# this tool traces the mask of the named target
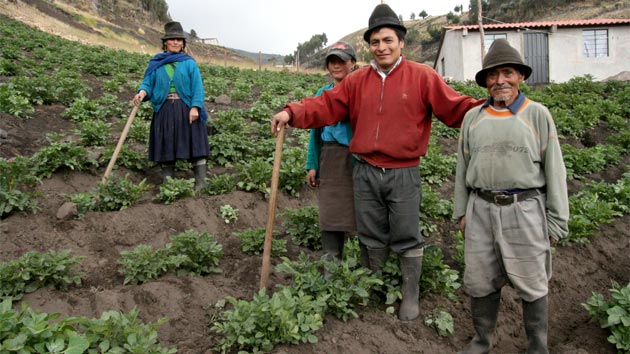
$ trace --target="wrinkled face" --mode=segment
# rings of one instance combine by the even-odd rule
[[[335,83],[337,83],[344,79],[352,70],[354,64],[351,59],[345,62],[340,58],[335,55],[331,55],[327,60],[327,68]]]
[[[486,83],[489,94],[493,98],[495,107],[504,108],[513,103],[517,96],[520,83],[524,81],[524,75],[518,71],[516,67],[510,66],[499,66],[501,67],[494,68],[487,72],[486,79]]]
[[[381,70],[386,71],[390,70],[398,60],[401,55],[402,48],[404,48],[404,42],[397,37],[396,32],[391,28],[384,27],[374,30],[370,35],[370,51],[374,59]]]
[[[165,50],[172,53],[178,53],[182,51],[184,46],[184,39],[176,38],[174,39],[168,39],[164,41]]]

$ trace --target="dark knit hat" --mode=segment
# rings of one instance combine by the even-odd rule
[[[406,35],[407,29],[401,23],[399,18],[390,7],[386,4],[378,4],[375,8],[370,16],[368,24],[368,28],[365,32],[363,37],[366,42],[369,42],[371,33],[375,30],[382,27],[388,27],[401,30]]]
[[[352,60],[356,62],[356,54],[354,48],[346,42],[340,41],[333,44],[329,49],[325,58],[327,64],[329,56],[336,56],[345,62]]]
[[[179,22],[169,22],[164,25],[165,34],[162,38],[162,40],[173,39],[185,39],[188,37],[187,36]]]
[[[496,39],[490,47],[483,61],[482,69],[475,75],[475,79],[478,84],[483,87],[486,87],[486,78],[488,71],[494,68],[507,65],[516,67],[524,76],[524,79],[528,79],[532,72],[532,68],[525,64],[519,52],[515,48],[511,47],[506,39]]]

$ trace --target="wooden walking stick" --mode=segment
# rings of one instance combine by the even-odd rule
[[[115,149],[102,179],[102,182],[104,185],[115,164],[115,162],[124,142],[132,124],[134,118],[139,107],[139,105],[134,105],[134,106],[119,139],[118,143]]]
[[[260,282],[260,289],[266,288],[267,283],[269,276],[270,260],[270,256],[272,245],[272,234],[274,221],[275,217],[276,201],[278,185],[283,142],[284,138],[284,125],[280,125],[277,136],[274,161],[271,184],[271,193],[269,201],[268,214],[264,244]]]

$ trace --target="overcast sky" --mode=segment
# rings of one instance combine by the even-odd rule
[[[223,0],[166,0],[172,20],[181,22],[185,31],[195,30],[200,38],[217,38],[220,46],[249,51],[284,55],[293,53],[299,43],[304,43],[316,34],[326,33],[329,45],[348,34],[367,27],[369,17],[374,8],[381,0]],[[422,1],[400,0],[384,0],[398,14],[402,15],[408,21],[412,12],[418,17],[418,13],[424,10],[430,15],[443,15],[453,11],[454,7],[461,4],[467,12],[469,0],[428,0]]]

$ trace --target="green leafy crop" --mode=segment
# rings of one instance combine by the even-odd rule
[[[49,286],[64,290],[70,285],[80,285],[82,273],[77,270],[76,267],[84,257],[69,257],[70,250],[64,250],[59,252],[53,251],[44,254],[33,251],[27,253],[15,260],[4,263],[0,263],[0,298],[5,298],[10,297],[18,299],[25,293],[29,293],[41,288]]]
[[[284,343],[289,344],[312,343],[317,342],[317,337],[312,333],[323,327],[323,313],[325,306],[323,299],[316,299],[300,291],[295,291],[287,286],[269,297],[264,289],[260,290],[251,301],[241,300],[231,297],[225,299],[234,307],[222,313],[219,319],[212,325],[212,330],[223,336],[219,339],[219,343],[215,349],[225,354],[236,351],[244,353],[261,353],[270,352],[275,345]]]
[[[169,176],[167,179],[167,183],[160,185],[160,192],[156,195],[155,199],[162,202],[166,204],[171,204],[177,200],[182,198],[191,197],[195,195],[194,186],[194,179],[185,179],[173,178]]]
[[[609,290],[611,298],[607,301],[602,294],[594,292],[592,296],[582,306],[588,311],[591,316],[599,322],[602,328],[609,328],[611,334],[608,338],[608,341],[616,346],[618,353],[628,353],[630,350],[630,283],[623,287],[616,283],[613,283],[613,287]]]
[[[292,238],[292,240],[295,244],[305,246],[315,250],[321,249],[321,239],[319,227],[319,208],[316,206],[308,206],[296,209],[288,208],[280,215],[284,220],[282,224],[286,231]]]
[[[213,236],[209,234],[188,230],[171,238],[171,242],[162,248],[155,250],[146,245],[140,245],[132,251],[123,251],[118,262],[121,266],[119,272],[125,276],[124,283],[142,283],[157,278],[163,274],[172,271],[182,274],[190,274],[204,275],[222,272],[218,266],[223,254],[222,246],[216,242]]]
[[[241,249],[244,253],[257,255],[263,253],[266,229],[262,227],[261,228],[251,229],[247,229],[233,234],[241,241]],[[287,252],[286,244],[286,240],[276,238],[272,238],[271,247],[271,256],[277,256]]]

